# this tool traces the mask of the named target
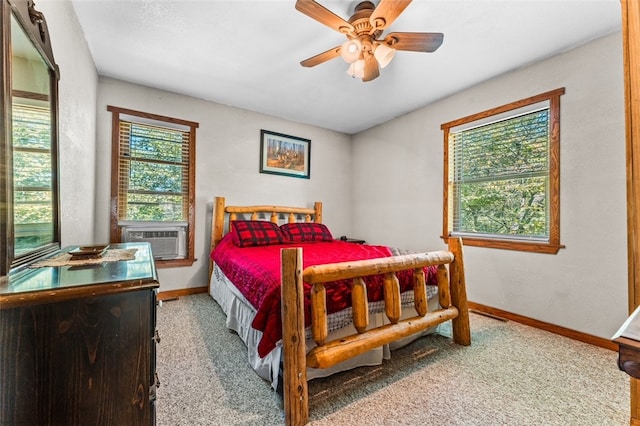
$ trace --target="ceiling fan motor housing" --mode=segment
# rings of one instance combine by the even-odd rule
[[[356,6],[354,13],[349,19],[348,22],[354,27],[355,33],[361,44],[361,58],[363,58],[373,54],[374,46],[374,40],[382,34],[382,30],[375,30],[370,20],[371,15],[375,9],[375,5],[370,1],[363,1]],[[382,19],[382,24],[384,24],[384,20]],[[350,38],[355,38],[351,36],[347,36]]]

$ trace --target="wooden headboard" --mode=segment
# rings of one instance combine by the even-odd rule
[[[213,209],[211,228],[210,253],[229,230],[229,222],[237,219],[239,214],[246,220],[259,220],[268,216],[270,221],[277,224],[282,216],[284,222],[290,223],[297,222],[311,222],[322,223],[322,202],[315,202],[313,208],[278,206],[259,205],[245,206],[225,206],[225,197],[215,197]],[[213,268],[213,263],[210,259],[209,264],[209,279],[211,276]]]

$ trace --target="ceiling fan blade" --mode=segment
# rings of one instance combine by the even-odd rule
[[[374,29],[379,30],[390,26],[411,2],[413,0],[381,0],[369,18],[370,22]]]
[[[324,52],[309,58],[305,60],[301,61],[301,65],[305,67],[311,67],[315,66],[339,56],[340,56],[340,45]]]
[[[354,28],[351,24],[313,0],[297,0],[295,6],[296,9],[302,13],[323,24],[335,30],[344,34],[351,34],[355,36]]]
[[[398,50],[422,52],[433,52],[439,48],[443,41],[444,35],[441,33],[424,33],[402,32],[389,33],[385,38],[383,42],[390,47]]]
[[[379,68],[378,63],[374,56],[372,55],[365,59],[364,70],[364,75],[362,79],[363,82],[371,81],[379,76]]]

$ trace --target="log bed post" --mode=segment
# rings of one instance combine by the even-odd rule
[[[451,302],[458,310],[458,316],[452,320],[453,339],[455,343],[466,346],[471,345],[471,337],[468,308],[466,290],[466,280],[465,282],[462,238],[449,237],[448,240],[449,251],[454,254],[454,260],[450,263],[449,268],[451,296]]]
[[[282,277],[282,317],[283,339],[283,372],[285,425],[290,426],[303,425],[307,423],[309,414],[307,378],[306,373],[306,352],[304,322],[304,291],[302,273],[302,248],[286,248],[281,251]]]
[[[224,197],[215,197],[212,214],[212,224],[210,242],[210,248],[209,253],[211,253],[215,247],[222,238],[224,234],[225,199]],[[209,260],[209,284],[213,271],[213,262],[211,258]]]
[[[322,213],[322,202],[315,202],[314,205],[314,219],[313,217],[314,222],[319,223],[323,223],[322,220],[323,220]]]

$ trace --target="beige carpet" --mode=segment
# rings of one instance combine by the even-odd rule
[[[472,347],[460,347],[441,335],[428,336],[394,352],[392,359],[377,367],[362,368],[310,383],[311,425],[550,425],[602,426],[629,425],[629,394],[628,377],[616,368],[616,353],[511,322],[505,322],[471,314]],[[280,398],[248,367],[244,345],[236,335],[225,328],[223,314],[217,304],[205,293],[165,303],[158,310],[158,328],[162,339],[158,347],[157,370],[161,383],[157,398],[157,422],[158,426],[189,425],[273,425],[284,424]],[[446,335],[450,330],[446,327],[441,332]]]

